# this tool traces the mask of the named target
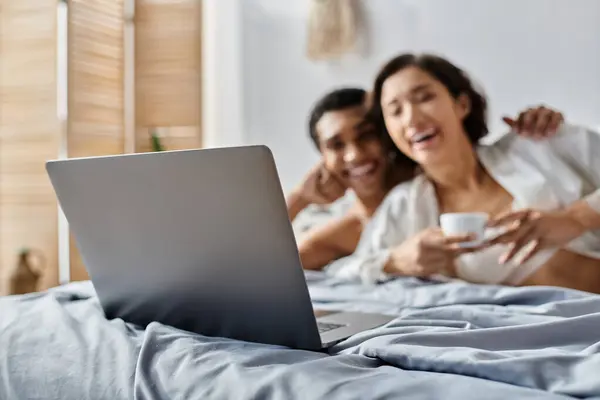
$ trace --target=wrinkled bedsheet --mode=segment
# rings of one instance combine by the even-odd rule
[[[156,323],[142,329],[118,320],[105,319],[90,282],[68,284],[43,293],[0,298],[0,399],[399,399],[523,399],[600,398],[600,296],[575,291],[552,288],[513,288],[475,285],[459,282],[435,283],[410,278],[393,280],[373,287],[337,280],[320,273],[306,273],[315,308],[381,312],[398,316],[386,326],[354,336],[330,349],[329,354],[304,351],[192,334]]]

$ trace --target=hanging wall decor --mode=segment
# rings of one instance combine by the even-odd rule
[[[309,0],[311,3],[307,31],[307,54],[308,58],[314,61],[321,60],[331,60],[338,59],[343,55],[354,50],[356,45],[358,33],[357,4],[355,0]]]

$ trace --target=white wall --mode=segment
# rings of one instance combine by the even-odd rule
[[[210,135],[209,146],[266,143],[274,151],[284,188],[290,189],[318,157],[309,141],[306,127],[307,113],[314,100],[330,88],[340,85],[358,85],[369,87],[376,71],[383,62],[392,56],[404,51],[434,51],[446,56],[469,71],[475,79],[483,84],[491,102],[491,126],[500,129],[498,121],[500,113],[513,113],[522,107],[543,102],[565,111],[570,120],[594,126],[600,125],[600,0],[361,0],[369,32],[369,50],[366,55],[349,57],[340,63],[311,63],[304,57],[305,29],[309,6],[309,0],[204,0],[213,8],[204,16],[213,22],[206,40],[211,42],[204,60],[209,56],[212,68],[205,78],[211,82],[206,99],[210,112],[205,132]]]

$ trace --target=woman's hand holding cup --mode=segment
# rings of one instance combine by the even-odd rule
[[[455,275],[455,259],[462,254],[472,251],[472,249],[461,246],[462,243],[473,241],[476,237],[471,234],[464,234],[448,236],[439,228],[429,228],[407,240],[400,245],[392,249],[384,270],[387,274],[406,276],[426,277],[438,274],[453,276]]]

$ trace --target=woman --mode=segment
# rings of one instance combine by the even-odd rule
[[[332,264],[329,270],[342,276],[359,277],[367,283],[393,276],[427,276],[444,275],[472,282],[518,285],[551,285],[600,292],[600,235],[594,231],[600,228],[600,158],[592,154],[600,154],[600,134],[563,124],[555,137],[538,144],[513,134],[490,146],[482,146],[477,143],[487,134],[485,98],[477,92],[464,72],[444,59],[431,55],[406,54],[391,60],[378,74],[374,88],[373,115],[390,136],[400,151],[422,171],[416,178],[393,189],[364,233],[355,254]],[[490,214],[492,226],[507,228],[506,232],[478,249],[468,250],[461,248],[460,242],[469,240],[469,236],[445,237],[438,227],[439,214],[476,211]]]

